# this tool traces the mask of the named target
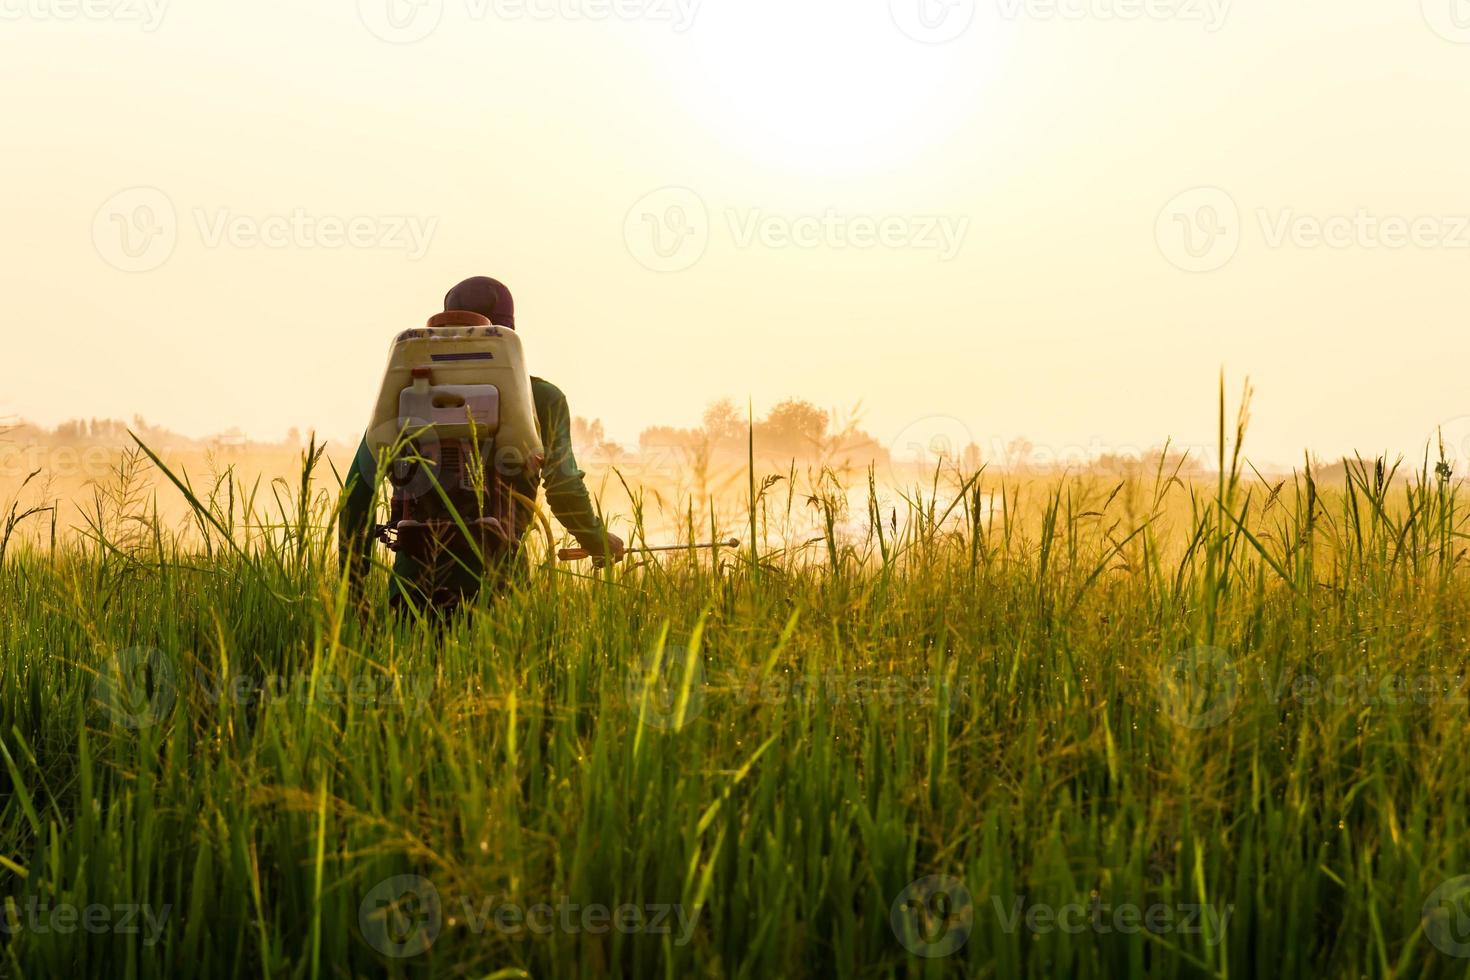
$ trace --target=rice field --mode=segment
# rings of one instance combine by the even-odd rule
[[[160,473],[155,492],[133,490],[125,471],[76,535],[16,537],[0,567],[0,976],[149,977],[1443,977],[1470,976],[1470,769],[1466,675],[1470,612],[1466,490],[1452,467],[1359,461],[1339,483],[1260,479],[1241,452],[1245,421],[1226,429],[1223,404],[1218,475],[1185,477],[1161,464],[1124,477],[1084,472],[1027,480],[980,468],[905,475],[749,465],[715,492],[624,490],[608,511],[630,541],[740,539],[740,547],[633,561],[605,570],[553,562],[542,538],[530,582],[445,624],[390,616],[380,570],[365,608],[352,608],[335,562],[335,478],[313,449],[290,482]],[[158,518],[154,500],[185,506],[187,524]]]

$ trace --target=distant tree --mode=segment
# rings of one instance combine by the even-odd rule
[[[757,443],[763,449],[789,453],[809,453],[821,449],[831,420],[828,413],[801,399],[790,398],[775,406],[757,426]]]
[[[211,448],[222,450],[238,450],[247,447],[249,443],[247,436],[239,427],[232,427],[222,432],[210,437],[207,441]]]
[[[603,424],[600,420],[595,419],[590,421],[581,417],[574,417],[572,421],[571,434],[574,448],[579,451],[586,450],[593,451],[601,449],[607,441]]]
[[[641,431],[639,438],[640,449],[645,452],[654,449],[664,449],[671,448],[691,450],[703,444],[705,437],[703,431],[694,431],[666,426],[654,426]]]
[[[603,463],[616,464],[624,454],[624,448],[607,437],[603,423],[597,419],[589,420],[574,417],[572,424],[572,439],[574,450],[587,461],[596,461]]]
[[[744,443],[747,437],[747,418],[730,398],[723,398],[708,405],[703,417],[703,429],[711,448],[732,448]]]
[[[1005,451],[1005,464],[1007,468],[1023,468],[1029,466],[1033,463],[1036,450],[1032,442],[1024,437],[1015,437],[1007,445]]]

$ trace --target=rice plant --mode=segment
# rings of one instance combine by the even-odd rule
[[[764,472],[752,456],[738,494],[655,503],[630,485],[629,540],[644,541],[655,518],[692,541],[741,537],[741,548],[676,554],[599,571],[554,563],[548,535],[536,537],[531,578],[443,623],[391,616],[381,568],[364,608],[350,606],[331,535],[338,493],[317,446],[304,453],[299,481],[263,487],[227,470],[202,481],[150,460],[193,513],[192,528],[165,527],[151,501],[120,486],[70,538],[9,542],[0,578],[0,972],[14,977],[942,977],[1442,977],[1470,975],[1470,777],[1466,674],[1470,614],[1465,489],[1448,464],[1358,460],[1339,486],[1319,485],[1309,470],[1274,485],[1251,471],[1222,399],[1218,477],[1192,480],[1163,465],[1118,478],[1086,472],[1045,480],[947,466],[905,481],[829,470]]]

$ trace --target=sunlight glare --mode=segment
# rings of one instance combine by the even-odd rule
[[[770,165],[813,172],[859,172],[885,167],[919,154],[974,109],[974,86],[991,68],[972,43],[941,46],[924,45],[904,35],[892,20],[886,3],[866,3],[854,8],[850,0],[811,0],[798,4],[783,0],[745,0],[741,3],[706,7],[687,38],[692,59],[686,96],[695,114],[731,148]]]

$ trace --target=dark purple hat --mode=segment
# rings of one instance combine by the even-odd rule
[[[514,302],[510,289],[494,278],[480,276],[468,279],[453,287],[445,297],[444,305],[445,311],[458,310],[475,312],[485,316],[497,325],[515,330]]]

